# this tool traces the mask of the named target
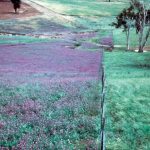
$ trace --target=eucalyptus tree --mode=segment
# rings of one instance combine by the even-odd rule
[[[111,24],[117,28],[123,28],[123,31],[126,32],[127,42],[127,50],[131,49],[130,48],[130,32],[131,28],[135,28],[138,36],[138,48],[138,52],[143,52],[143,50],[147,42],[149,37],[150,37],[150,10],[148,6],[142,1],[135,0],[131,0],[130,7],[122,10],[122,11],[116,18],[116,22],[113,22],[113,24]]]
[[[131,49],[130,48],[130,32],[131,28],[135,27],[135,18],[134,7],[131,5],[129,8],[123,9],[121,13],[116,17],[116,22],[114,22],[111,24],[117,28],[123,28],[123,32],[126,32],[127,46],[127,50]]]
[[[148,6],[142,1],[135,0],[131,0],[132,4],[134,8],[134,10],[136,13],[135,21],[135,25],[136,31],[139,37],[139,48],[138,52],[143,52],[143,50],[145,46],[150,35],[150,10]]]

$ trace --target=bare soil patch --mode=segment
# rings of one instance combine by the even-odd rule
[[[39,14],[40,14],[37,10],[27,4],[23,3],[22,3],[21,7],[20,12],[19,14],[15,14],[14,11],[13,6],[11,2],[7,0],[0,0],[0,20],[11,19],[21,18],[35,16]]]

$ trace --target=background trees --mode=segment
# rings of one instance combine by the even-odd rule
[[[127,50],[131,49],[130,48],[130,42],[129,44],[130,38],[130,29],[134,27],[138,36],[139,42],[138,48],[138,52],[143,52],[144,46],[145,46],[148,39],[150,35],[150,9],[147,9],[144,3],[140,2],[137,0],[131,0],[130,7],[126,9],[122,10],[122,11],[116,18],[116,22],[114,22],[111,24],[117,28],[123,28],[123,32],[124,31],[126,32],[127,42]]]
[[[111,24],[117,28],[122,28],[123,26],[123,31],[126,32],[127,42],[127,50],[131,49],[130,48],[130,42],[129,44],[130,36],[130,30],[133,26],[134,28],[135,22],[135,14],[133,10],[134,9],[133,6],[131,6],[128,8],[123,10],[116,18],[117,22],[113,22],[113,24]]]
[[[139,37],[139,52],[143,52],[144,47],[146,44],[148,37],[149,39],[150,33],[150,9],[147,9],[145,4],[141,2],[140,2],[137,0],[132,0],[132,4],[134,8],[134,12],[135,11],[137,12],[135,18],[135,25],[136,31]]]

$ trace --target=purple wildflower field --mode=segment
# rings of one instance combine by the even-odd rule
[[[102,51],[96,44],[92,43],[90,39],[97,37],[97,31],[85,31],[81,29],[77,30],[73,27],[64,26],[63,21],[68,22],[68,20],[61,19],[61,23],[54,22],[50,19],[52,15],[46,12],[47,16],[28,5],[22,3],[21,13],[16,15],[12,13],[7,14],[7,10],[2,9],[1,11],[6,13],[5,15],[1,15],[2,23],[0,27],[2,31],[0,46],[0,150],[66,150],[81,149],[95,150],[99,149],[100,129],[100,115],[101,111],[100,98],[100,93],[101,88],[99,84],[99,78],[101,74],[100,70],[102,58]],[[3,6],[9,3],[8,9],[12,6],[9,1],[2,1]],[[60,17],[56,18],[57,21]],[[31,18],[27,16],[32,16]]]
[[[69,149],[73,148],[78,149],[92,148],[94,150],[98,149],[97,137],[99,139],[100,127],[100,116],[99,118],[100,110],[100,103],[98,79],[100,75],[99,68],[100,70],[102,53],[98,48],[97,51],[86,51],[81,49],[79,50],[73,47],[75,42],[68,42],[61,40],[59,41],[54,41],[42,43],[23,44],[11,45],[0,45],[0,95],[1,99],[0,106],[0,112],[1,116],[0,125],[0,149],[4,150],[11,149],[15,150],[40,149]]]
[[[103,37],[100,42],[100,44],[108,47],[108,50],[112,50],[114,47],[113,39],[112,36],[107,36],[109,37]]]
[[[65,43],[49,42],[51,43],[46,43],[18,45],[9,46],[7,45],[1,45],[0,48],[1,49],[0,54],[0,79],[1,81],[5,81],[9,83],[13,83],[18,82],[22,83],[31,82],[35,82],[37,81],[43,83],[56,82],[73,81],[80,80],[78,81],[93,79],[98,79],[101,53],[99,51],[95,52],[81,51],[74,50],[68,47],[67,48]]]

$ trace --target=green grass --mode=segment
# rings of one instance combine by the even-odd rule
[[[96,15],[105,16],[109,16],[118,14],[119,11],[125,7],[128,6],[128,2],[124,1],[125,2],[120,2],[116,1],[112,3],[109,3],[105,1],[100,1],[82,0],[71,0],[73,1],[67,0],[56,0],[58,1],[52,0],[41,0],[40,4],[45,4],[51,9],[56,12],[68,15],[78,15],[91,16]],[[36,0],[34,1],[38,2]]]
[[[150,85],[150,54],[149,52],[141,54],[132,52],[127,52],[115,51],[111,53],[105,52],[105,63],[107,79],[107,95],[106,99],[107,109],[106,134],[106,144],[108,150],[127,150],[131,149],[142,150],[150,150],[150,145],[149,143],[150,139],[150,109],[149,111],[150,103],[149,101],[150,95],[149,89]]]
[[[89,29],[93,29],[96,30],[107,26],[108,28],[108,25],[112,19],[111,17],[116,16],[123,8],[128,7],[129,4],[128,1],[114,1],[110,3],[103,0],[98,1],[86,0],[56,0],[58,1],[52,0],[40,0],[42,1],[33,0],[36,2],[44,6],[45,6],[53,11],[54,11],[59,14],[66,15],[72,15],[71,20],[77,24],[83,27],[85,27]],[[104,26],[102,25],[105,24]]]
[[[0,35],[0,44],[17,44],[30,43],[41,42],[45,42],[50,41],[48,39],[34,38],[35,37],[25,36],[14,36],[10,35],[12,36],[6,35]]]
[[[116,45],[117,47],[117,45],[122,47],[126,47],[126,40],[127,42],[126,37],[126,33],[121,31],[124,31],[121,29],[114,29],[113,32],[113,37],[114,45]],[[130,35],[130,48],[134,48],[139,46],[138,45],[139,37],[134,28],[132,30],[131,28]],[[148,42],[147,40],[146,46],[150,45],[150,38],[148,38]]]

